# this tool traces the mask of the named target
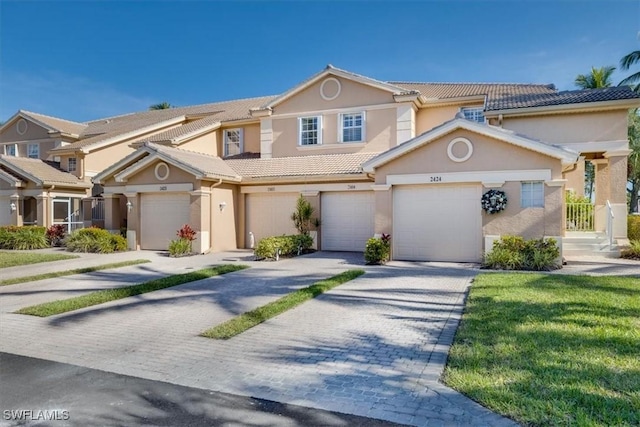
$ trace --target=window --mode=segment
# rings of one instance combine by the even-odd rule
[[[310,117],[300,118],[299,121],[300,134],[299,143],[301,145],[316,145],[321,144],[321,117],[318,116],[314,117]]]
[[[228,129],[224,131],[224,156],[231,156],[243,153],[243,129],[239,128],[237,129]]]
[[[77,159],[74,157],[70,157],[68,160],[68,171],[71,172],[76,171],[77,167]]]
[[[31,158],[37,159],[40,157],[39,154],[39,144],[35,143],[37,144],[28,144],[28,148],[27,153],[28,151],[28,157]]]
[[[525,208],[528,207],[544,207],[544,183],[541,181],[537,181],[533,182],[521,182],[521,207]]]
[[[17,145],[15,144],[7,144],[9,145],[5,145],[5,154],[9,156],[17,156]]]
[[[466,107],[461,109],[461,111],[464,115],[465,119],[471,120],[480,123],[485,123],[485,119],[484,114],[483,107]]]
[[[342,142],[359,142],[364,141],[364,113],[347,113],[341,115],[341,131],[340,133]]]

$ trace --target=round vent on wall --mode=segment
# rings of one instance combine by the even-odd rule
[[[324,100],[329,101],[336,99],[340,95],[341,89],[341,83],[335,78],[332,77],[325,79],[322,83],[320,87],[320,95]]]
[[[162,181],[166,180],[169,176],[170,172],[169,168],[167,164],[163,162],[156,164],[155,171],[155,176],[158,180]]]
[[[28,124],[26,120],[22,118],[20,119],[19,119],[16,125],[16,130],[19,135],[23,135],[27,132],[28,126]]]
[[[448,156],[452,161],[457,162],[463,162],[469,159],[473,153],[473,145],[468,139],[459,137],[454,139],[448,144],[447,151]]]

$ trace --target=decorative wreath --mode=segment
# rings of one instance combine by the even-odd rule
[[[481,201],[482,207],[487,213],[492,214],[497,213],[505,209],[507,205],[507,197],[504,191],[496,190],[490,190],[483,194]]]

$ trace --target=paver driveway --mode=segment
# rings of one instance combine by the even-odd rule
[[[366,267],[367,274],[230,340],[218,341],[197,337],[198,332],[290,291],[357,265],[362,269],[361,254],[318,253],[313,255],[274,263],[252,263],[251,269],[44,319],[9,313],[17,308],[43,299],[45,288],[57,289],[55,296],[74,293],[88,286],[92,289],[111,286],[108,274],[77,276],[0,288],[0,351],[8,352],[173,383],[418,425],[514,425],[510,421],[496,415],[437,382],[462,311],[465,292],[477,270],[465,265],[404,263],[395,262],[383,267]],[[139,281],[141,272],[153,273],[153,263],[120,270]],[[210,264],[216,259],[203,257]]]

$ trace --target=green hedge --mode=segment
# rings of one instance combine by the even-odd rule
[[[640,215],[628,215],[628,236],[629,240],[640,240]]]
[[[298,250],[307,251],[313,244],[313,238],[308,235],[284,235],[265,238],[260,240],[254,252],[257,258],[262,259],[275,259],[277,250],[280,249],[280,256],[294,256],[298,254]]]
[[[493,249],[485,255],[483,267],[492,269],[511,270],[525,270],[546,271],[556,269],[561,267],[558,261],[560,256],[559,248],[555,239],[551,238],[526,240],[520,236],[514,236],[506,235],[494,243]]]
[[[4,226],[0,228],[0,249],[17,250],[29,250],[46,248],[50,246],[46,235],[46,228],[38,226]]]
[[[126,251],[127,247],[126,239],[119,235],[112,234],[106,230],[92,227],[77,230],[70,234],[66,239],[65,244],[68,251],[75,252],[108,253]]]

